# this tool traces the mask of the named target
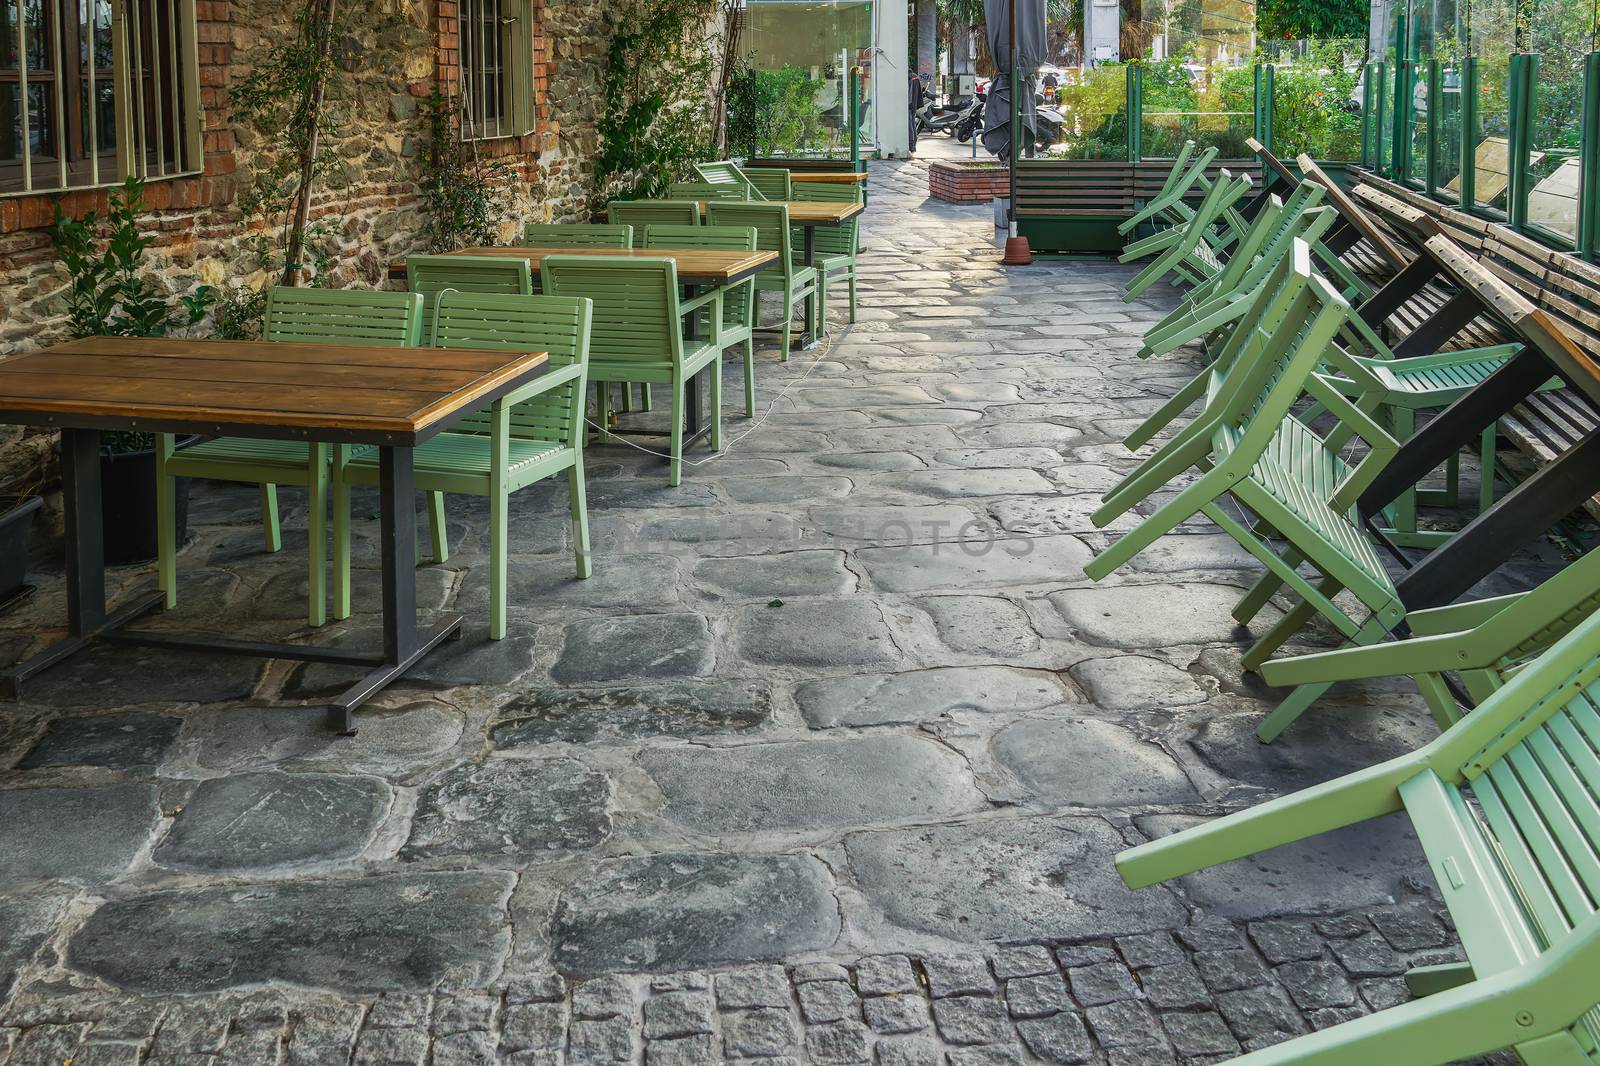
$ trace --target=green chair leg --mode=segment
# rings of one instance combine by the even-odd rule
[[[326,621],[327,613],[327,525],[329,459],[328,444],[313,441],[308,448],[308,574],[309,596],[308,622],[312,626],[322,626]]]
[[[673,394],[670,417],[670,451],[669,485],[678,486],[681,482],[681,474],[683,443],[683,425],[686,381],[679,379],[672,382]]]
[[[1271,743],[1332,686],[1333,682],[1316,682],[1299,686],[1270,713],[1257,730],[1257,738],[1263,743]],[[1375,617],[1368,620],[1351,640],[1354,645],[1363,646],[1374,644],[1381,640],[1392,626]]]
[[[1133,529],[1121,536],[1085,566],[1085,574],[1094,580],[1099,581],[1186,520],[1199,513],[1204,505],[1214,500],[1226,490],[1226,483],[1217,484],[1217,471],[1202,476],[1152,513]]]
[[[1498,422],[1485,429],[1480,447],[1479,513],[1486,511],[1494,505],[1494,488],[1497,454]]]
[[[509,496],[502,483],[492,489],[490,495],[490,640],[504,639],[507,628],[507,596]],[[491,481],[503,481],[491,474]]]
[[[429,517],[431,558],[435,564],[441,564],[447,561],[449,556],[448,541],[448,529],[445,511],[445,498],[442,492],[432,491],[427,493],[428,513]]]
[[[350,459],[350,445],[335,445],[333,452],[331,498],[334,562],[333,617],[338,620],[348,619],[352,613],[351,600],[351,503],[350,486],[343,473]]]
[[[592,555],[586,499],[586,483],[581,455],[569,472],[569,493],[577,576],[581,579],[588,579],[592,574]]]
[[[792,295],[785,293],[782,300],[783,315],[781,353],[781,360],[785,362],[789,361],[792,339],[792,322],[794,310]]]
[[[1414,997],[1423,998],[1465,985],[1475,980],[1474,970],[1468,962],[1459,962],[1417,967],[1406,972],[1404,979],[1408,990]]]
[[[856,324],[858,303],[857,294],[857,280],[853,266],[848,279],[848,306],[849,310],[848,321],[852,324]]]
[[[621,397],[620,410],[625,413],[629,413],[633,411],[633,396],[631,383],[623,383],[620,388]]]
[[[158,434],[156,445],[157,471],[158,565],[159,586],[165,595],[165,607],[170,609],[175,607],[177,601],[176,578],[176,550],[175,478],[165,471],[174,448],[174,437],[170,434]]]
[[[1269,570],[1262,574],[1235,606],[1231,615],[1239,625],[1248,626],[1255,617],[1282,585],[1282,580],[1273,572]],[[1285,549],[1281,556],[1287,566],[1298,567],[1304,560],[1304,554],[1291,545]]]
[[[753,338],[747,338],[744,344],[744,388],[746,416],[750,418],[755,418],[754,351],[754,342]]]
[[[722,448],[721,438],[722,408],[721,398],[722,390],[723,364],[720,356],[710,364],[709,400],[711,424],[708,444],[713,452],[720,452]]]
[[[640,386],[641,398],[641,409],[645,412],[650,412],[653,408],[652,384],[646,382]]]
[[[260,494],[265,550],[270,553],[275,553],[281,550],[281,533],[276,485],[263,483],[260,487]]]

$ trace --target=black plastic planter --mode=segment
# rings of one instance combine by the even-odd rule
[[[156,460],[154,449],[132,452],[101,451],[101,489],[106,565],[123,565],[150,561],[158,555],[157,524]],[[177,544],[181,546],[186,540],[189,478],[177,478],[175,492]],[[197,438],[189,437],[177,442],[180,449]]]
[[[0,497],[0,604],[5,603],[24,586],[30,555],[30,533],[33,520],[43,501],[38,496],[22,497]]]

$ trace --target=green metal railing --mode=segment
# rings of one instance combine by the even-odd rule
[[[1551,247],[1572,251],[1589,261],[1600,260],[1600,50],[1582,56],[1582,100],[1574,132],[1557,116],[1564,137],[1577,132],[1578,148],[1538,143],[1542,119],[1546,138],[1551,137],[1551,118],[1540,115],[1541,93],[1553,92],[1541,53],[1512,52],[1505,67],[1505,115],[1502,125],[1498,110],[1483,114],[1486,92],[1499,86],[1485,84],[1481,57],[1469,56],[1456,65],[1433,61],[1372,62],[1366,69],[1360,163],[1380,175],[1413,186],[1430,197],[1454,205],[1475,216],[1498,221]],[[1577,192],[1568,205],[1566,186],[1554,174],[1576,158],[1578,171]],[[1416,125],[1423,124],[1426,159],[1415,159]],[[1557,216],[1544,224],[1529,215],[1536,202]],[[1419,77],[1426,85],[1425,110],[1419,114],[1416,88]],[[1456,92],[1448,91],[1447,76],[1458,77]]]

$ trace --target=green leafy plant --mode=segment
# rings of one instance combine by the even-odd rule
[[[598,217],[610,200],[660,195],[671,182],[688,176],[694,163],[707,158],[713,145],[711,114],[713,105],[708,100],[717,61],[715,38],[707,32],[707,19],[713,6],[704,0],[637,0],[615,15],[617,28],[610,37],[601,84],[602,94],[596,126],[600,141],[595,161],[594,193],[589,204]]]
[[[213,334],[217,339],[234,340],[252,340],[261,338],[267,299],[266,291],[245,287],[226,288],[216,304],[213,320]]]
[[[476,141],[462,141],[456,117],[459,113],[457,102],[444,97],[436,88],[423,109],[427,140],[422,156],[423,171],[419,183],[427,220],[427,241],[435,251],[448,251],[468,245],[491,245],[497,242],[499,226],[511,215],[506,194],[512,179],[512,168],[504,162],[482,159]]]
[[[741,152],[750,157],[772,155],[797,155],[822,144],[822,125],[815,101],[821,82],[811,78],[807,69],[788,65],[776,71],[758,70],[746,61],[736,67],[729,86],[727,125],[727,142],[730,150]]]
[[[279,39],[265,51],[249,74],[232,87],[229,94],[236,121],[248,123],[270,149],[260,154],[262,162],[240,203],[246,212],[264,220],[275,233],[282,261],[274,254],[273,239],[263,234],[256,243],[263,266],[281,267],[283,284],[296,284],[306,270],[316,279],[325,273],[328,258],[313,246],[333,230],[326,220],[311,220],[310,203],[316,187],[345,188],[350,178],[339,152],[324,150],[344,134],[340,109],[328,106],[328,98],[340,99],[346,92],[344,71],[338,61],[337,44],[347,33],[347,16],[336,0],[305,0],[295,17],[297,32]]]

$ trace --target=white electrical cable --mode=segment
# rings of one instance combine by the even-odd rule
[[[853,329],[853,325],[847,325],[836,335],[825,334],[826,343],[820,345],[815,359],[807,366],[802,374],[788,382],[783,388],[769,403],[766,409],[742,432],[732,440],[725,443],[721,450],[703,459],[693,460],[686,458],[680,459],[684,466],[697,467],[727,456],[735,445],[764,425],[775,411],[777,403],[783,399],[791,389],[808,378],[814,370]],[[585,421],[589,426],[602,434],[604,441],[615,441],[641,452],[671,461],[670,453],[658,451],[635,443],[586,417]]]

